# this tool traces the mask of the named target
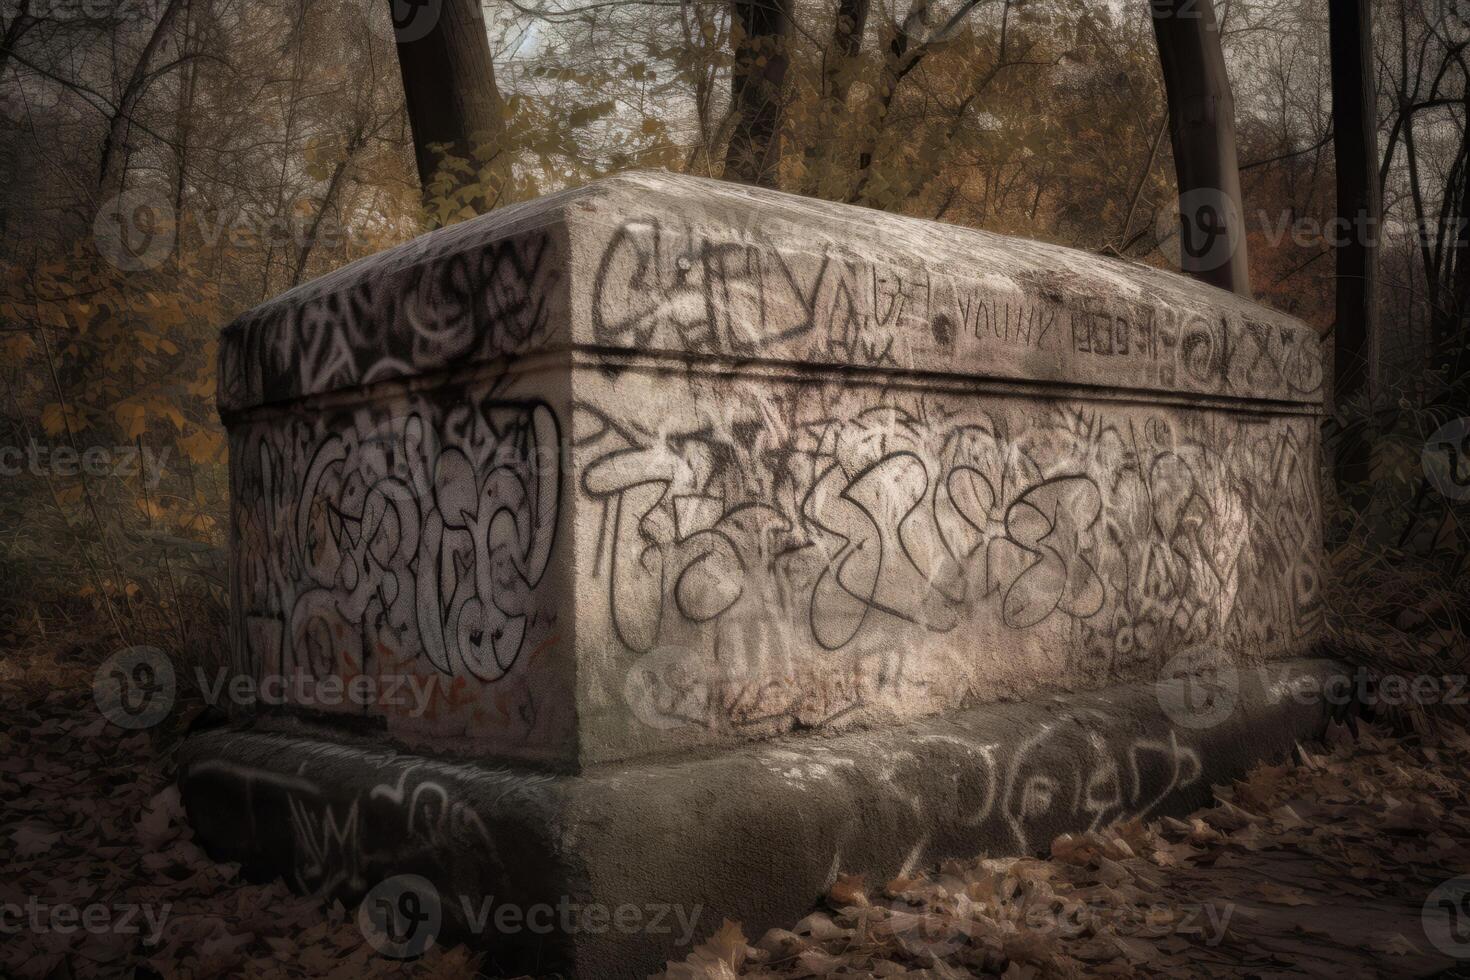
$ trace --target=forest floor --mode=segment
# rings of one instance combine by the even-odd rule
[[[920,876],[885,883],[840,876],[822,908],[787,929],[750,937],[730,922],[682,962],[669,965],[669,977],[963,976],[1460,976],[1453,954],[1470,957],[1470,899],[1448,881],[1470,873],[1470,732],[1447,722],[1406,737],[1367,727],[1333,729],[1324,745],[1299,750],[1287,764],[1259,767],[1231,787],[1217,787],[1215,804],[1182,820],[1166,819],[1056,840],[1048,857],[949,862]],[[32,677],[0,676],[0,798],[5,801],[0,841],[0,974],[21,977],[154,976],[472,976],[479,956],[463,947],[436,947],[411,965],[381,959],[363,937],[352,911],[291,894],[282,883],[245,883],[234,866],[212,863],[194,843],[172,781],[170,758],[183,722],[134,733],[109,725],[92,703],[90,676],[81,670],[37,684]]]

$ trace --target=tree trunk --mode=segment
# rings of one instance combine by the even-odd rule
[[[1445,209],[1453,216],[1453,237],[1442,258],[1442,302],[1433,307],[1430,337],[1432,364],[1443,364],[1442,355],[1451,349],[1454,339],[1464,331],[1466,323],[1470,321],[1470,130],[1462,135],[1462,143],[1456,169],[1450,171],[1458,181],[1458,187],[1454,189],[1455,207]],[[1466,110],[1470,110],[1470,92],[1466,92],[1463,103]]]
[[[817,196],[822,188],[822,166],[835,158],[831,144],[845,109],[852,82],[852,66],[860,51],[871,7],[871,0],[839,0],[830,41],[823,58],[819,102],[814,133],[804,151],[804,171],[801,188],[804,195]]]
[[[1220,32],[1210,0],[1153,0],[1152,13],[1167,99],[1180,203],[1181,269],[1201,280],[1245,296],[1251,295],[1236,145],[1233,101],[1221,45]]]
[[[962,0],[946,22],[915,45],[914,31],[926,22],[932,10],[931,0],[911,0],[908,12],[889,37],[887,54],[871,101],[870,118],[863,123],[867,132],[858,154],[856,178],[844,199],[849,203],[865,202],[874,167],[874,160],[899,85],[937,45],[949,39],[981,0]],[[1007,25],[1015,0],[1006,0],[1002,19],[1000,56],[988,75],[992,79],[1003,65]]]
[[[135,112],[153,77],[153,61],[171,30],[174,21],[187,0],[168,0],[156,24],[138,58],[113,110],[108,116],[108,126],[101,149],[99,169],[99,201],[104,201],[122,192],[124,184],[129,135]]]
[[[397,53],[421,185],[427,200],[430,187],[447,159],[471,159],[477,145],[498,144],[504,134],[503,104],[496,82],[486,28],[478,0],[445,0],[431,26],[421,22],[435,9],[432,4],[412,5],[409,22],[394,24],[398,41]],[[448,193],[459,194],[479,183],[480,175],[454,169],[442,170],[449,179]],[[494,194],[475,193],[471,197],[478,211],[493,205]]]
[[[189,166],[191,162],[189,153],[192,137],[198,69],[197,62],[191,61],[185,68],[180,84],[175,114],[176,130],[174,151],[175,167],[173,194],[173,209],[176,225],[173,248],[176,268],[182,258],[185,246],[182,226]],[[182,44],[184,51],[188,52],[192,47],[194,25],[191,8],[186,11]]]
[[[791,25],[791,0],[734,0],[732,40],[735,62],[732,77],[732,103],[735,114],[735,124],[727,149],[724,175],[726,179],[770,187],[776,187],[781,153],[779,133],[786,71],[789,63],[788,37]]]
[[[1377,119],[1372,37],[1371,0],[1329,0],[1331,71],[1338,216],[1341,238],[1336,244],[1336,295],[1333,402],[1340,414],[1341,405],[1370,391],[1376,296],[1375,246],[1380,224],[1380,204],[1377,177]],[[1334,457],[1334,476],[1343,499],[1356,499],[1370,486],[1371,438],[1364,423],[1342,424]]]
[[[363,127],[360,123],[348,140],[342,157],[337,161],[317,209],[307,230],[297,257],[290,284],[293,288],[302,281],[310,257],[315,247],[322,223],[329,211],[337,209],[339,196],[347,171],[360,151],[367,145]]]
[[[909,12],[901,23],[896,26],[888,41],[887,51],[870,106],[870,118],[864,122],[866,133],[858,153],[856,178],[844,199],[850,204],[863,200],[871,174],[874,158],[886,121],[887,114],[896,95],[897,87],[909,71],[913,70],[924,53],[922,47],[910,58],[911,26],[920,24],[929,5],[928,0],[911,0]]]
[[[680,0],[680,19],[685,47],[696,61],[689,69],[693,77],[695,113],[699,139],[686,158],[686,168],[689,172],[715,177],[717,128],[712,117],[716,77],[718,72],[714,48],[706,44],[706,29],[713,29],[715,25],[711,10],[701,5],[697,6],[690,0]]]

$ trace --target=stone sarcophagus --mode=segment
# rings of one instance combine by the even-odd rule
[[[233,324],[223,335],[220,388],[232,457],[234,652],[242,673],[298,678],[419,677],[427,697],[405,705],[341,703],[340,711],[372,716],[406,744],[467,756],[589,764],[687,745],[920,716],[972,704],[1154,676],[1166,660],[1204,644],[1244,663],[1301,654],[1312,646],[1319,621],[1318,338],[1302,323],[1167,274],[1052,247],[691,179],[635,174],[510,209],[415,241],[288,293]]]
[[[1166,663],[1201,652],[1239,667],[1311,655],[1319,633],[1321,354],[1315,332],[1298,321],[1169,273],[1065,249],[700,179],[632,173],[444,229],[295,289],[239,319],[221,338],[220,407],[229,431],[232,498],[232,655],[237,671],[285,691],[279,703],[238,713],[236,731],[237,785],[264,778],[278,733],[334,741],[333,732],[376,732],[398,751],[544,773],[593,773],[699,747],[749,761],[752,744],[800,730],[878,731],[977,706],[1156,679]],[[1160,732],[1173,760],[1170,790],[1201,757]],[[586,845],[565,794],[546,821]],[[333,882],[370,885],[349,852]],[[560,873],[597,893],[600,873],[581,867]],[[1147,811],[1136,786],[1113,816]],[[320,697],[324,683],[371,697]],[[813,886],[836,857],[812,858]],[[225,779],[217,759],[192,770]]]

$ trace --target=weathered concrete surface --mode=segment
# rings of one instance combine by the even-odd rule
[[[223,334],[219,404],[230,430],[233,513],[233,657],[245,676],[438,680],[426,711],[379,706],[337,709],[417,750],[568,768],[814,728],[898,721],[974,704],[1151,677],[1171,658],[1203,651],[1243,664],[1312,653],[1319,631],[1320,504],[1317,475],[1321,364],[1315,332],[1295,320],[1169,273],[1049,246],[694,178],[635,173],[483,217],[354,264],[270,301]],[[298,703],[274,714],[324,713]]]
[[[243,316],[226,330],[221,351],[220,405],[230,412],[395,377],[409,377],[573,346],[884,369],[1296,402],[1316,401],[1323,381],[1317,333],[1293,318],[1175,274],[1066,248],[717,181],[657,173],[632,173],[495,212],[356,262],[287,292]]]
[[[193,735],[180,758],[184,802],[202,842],[219,859],[243,861],[252,876],[283,875],[296,889],[355,901],[390,875],[417,874],[431,882],[446,924],[440,942],[462,937],[490,949],[494,965],[507,972],[569,970],[582,977],[643,976],[734,917],[752,934],[799,919],[841,872],[866,872],[874,882],[948,857],[1043,851],[1055,835],[1130,818],[1186,812],[1208,801],[1212,784],[1226,783],[1258,760],[1279,758],[1323,730],[1327,702],[1312,695],[1343,670],[1329,662],[1291,660],[1243,672],[1224,693],[1230,700],[1209,727],[1173,727],[1189,695],[1177,680],[972,709],[888,729],[832,735],[816,733],[669,760],[625,762],[558,776],[400,754],[370,741],[219,729]],[[572,911],[539,933],[523,925],[535,905]],[[506,930],[495,929],[493,912],[504,905],[520,910]],[[617,908],[637,907],[636,929],[614,926]],[[491,926],[470,927],[489,897]]]

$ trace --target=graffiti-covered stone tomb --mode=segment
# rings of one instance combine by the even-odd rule
[[[1289,696],[1327,682],[1334,666],[1313,656],[1321,630],[1319,446],[1322,362],[1315,332],[1293,319],[1164,271],[1026,241],[705,180],[640,172],[447,227],[285,293],[229,325],[221,340],[219,393],[231,454],[231,668],[264,696],[198,723],[178,751],[181,796],[199,839],[214,857],[356,907],[366,935],[477,943],[507,972],[645,977],[732,918],[752,935],[803,916],[843,870],[883,881],[948,857],[1035,852],[1058,834],[1193,808],[1248,767],[1324,730],[1326,702]],[[665,910],[679,930],[486,929],[487,902],[523,909]]]
[[[804,730],[893,723],[986,703],[1154,678],[1168,661],[1204,649],[1241,665],[1310,654],[1321,629],[1318,433],[1323,368],[1316,332],[1294,319],[1163,271],[1046,245],[693,178],[639,172],[496,212],[363,260],[272,300],[225,329],[220,354],[220,408],[229,431],[232,492],[232,658],[243,674],[402,686],[401,698],[288,700],[251,720],[259,727],[353,723],[416,751],[574,768],[697,746],[728,745]]]

